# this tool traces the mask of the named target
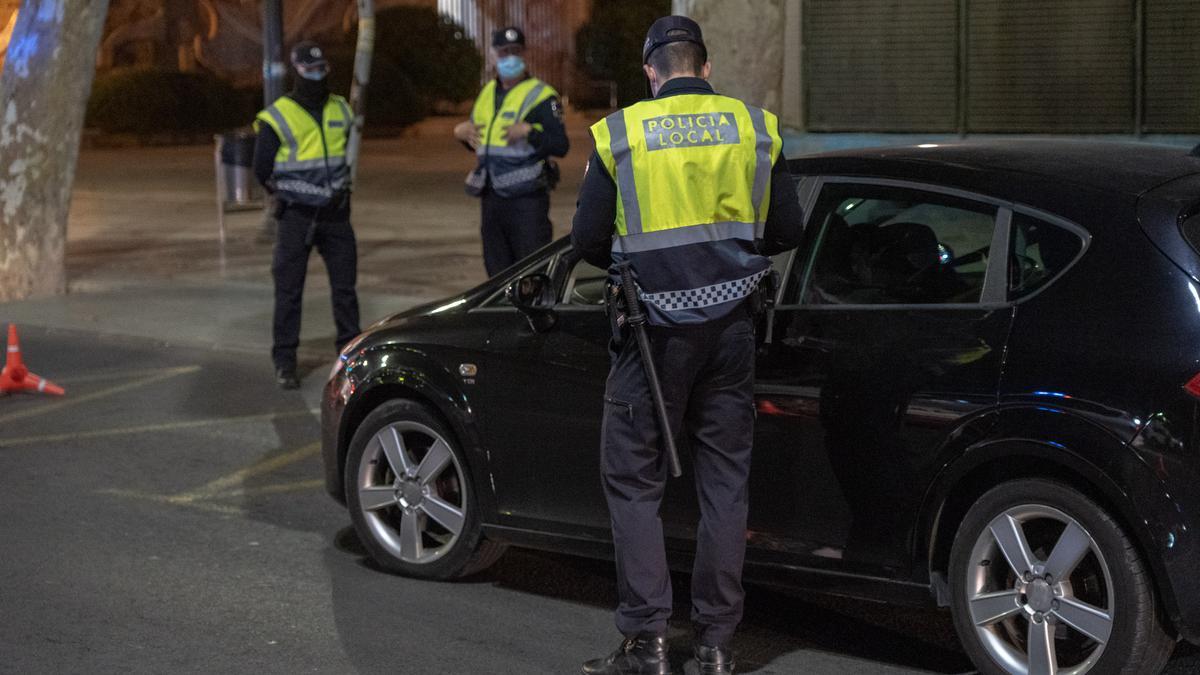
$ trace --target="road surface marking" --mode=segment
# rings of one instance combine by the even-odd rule
[[[29,409],[16,411],[5,415],[0,415],[0,423],[41,415],[59,410],[82,403],[92,401],[113,395],[132,389],[149,385],[181,375],[195,373],[202,369],[199,365],[165,369],[158,374],[146,377],[81,396],[64,398],[56,402]]]
[[[218,496],[236,494],[232,489],[238,485],[244,483],[246,479],[271,472],[288,465],[318,454],[320,450],[320,442],[316,442],[279,455],[265,457],[254,464],[212,481],[194,490],[177,495],[177,498],[188,500],[210,498]]]
[[[311,410],[265,413],[252,415],[185,421],[139,426],[21,437],[10,439],[0,438],[0,448],[40,443],[85,440],[106,437],[166,431],[174,431],[215,425],[309,416],[313,414]]]
[[[278,455],[268,456],[249,466],[214,480],[196,489],[170,495],[162,495],[124,489],[108,489],[97,491],[102,494],[153,501],[171,505],[188,507],[230,515],[243,515],[247,511],[241,507],[222,503],[216,501],[234,498],[313,490],[325,485],[323,479],[314,479],[249,487],[243,485],[247,479],[267,474],[320,453],[320,442],[315,442]]]

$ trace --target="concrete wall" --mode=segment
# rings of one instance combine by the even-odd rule
[[[712,84],[720,92],[766,108],[778,114],[786,125],[801,126],[800,27],[801,0],[673,0],[673,12],[693,18],[701,25],[713,67]]]

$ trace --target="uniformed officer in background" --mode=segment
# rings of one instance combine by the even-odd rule
[[[668,416],[677,434],[686,425],[701,513],[691,591],[695,642],[687,669],[707,674],[732,673],[734,665],[729,645],[743,612],[742,573],[748,505],[747,487],[753,434],[754,328],[748,300],[772,266],[768,257],[799,245],[803,216],[783,155],[777,117],[761,109],[715,93],[707,81],[711,68],[699,26],[687,17],[669,16],[653,23],[644,47],[644,69],[654,97],[612,114],[592,127],[596,149],[589,162],[574,221],[571,241],[589,263],[604,268],[625,260],[631,264],[649,322],[650,347],[661,379]],[[660,449],[661,435],[636,340],[625,339],[614,356],[605,394],[600,469],[613,527],[619,594],[616,623],[625,640],[612,655],[584,663],[585,674],[671,673],[665,638],[672,609],[672,595],[659,512],[667,478],[667,463]]]
[[[291,60],[296,76],[294,89],[257,115],[254,125],[257,132],[254,164],[255,176],[274,197],[277,233],[272,266],[275,289],[272,356],[279,385],[285,389],[297,389],[296,353],[299,343],[302,297],[310,251],[315,244],[324,261],[329,275],[336,332],[335,346],[338,350],[360,332],[358,299],[356,294],[357,254],[355,236],[350,223],[350,169],[345,158],[353,117],[350,107],[343,97],[330,93],[327,85],[328,63],[319,45],[304,41],[292,49]]]
[[[478,156],[477,168],[466,178],[467,193],[481,198],[483,255],[487,274],[493,276],[552,240],[552,227],[549,218],[549,192],[558,181],[558,168],[549,157],[564,157],[569,148],[560,100],[554,88],[530,75],[524,60],[525,36],[519,28],[509,27],[494,32],[492,44],[497,76],[485,86],[477,98],[470,119],[455,126],[454,135]]]

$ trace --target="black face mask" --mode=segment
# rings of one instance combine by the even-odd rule
[[[310,80],[297,76],[295,79],[294,97],[302,106],[309,107],[318,107],[323,105],[327,100],[329,93],[327,78],[319,80]]]

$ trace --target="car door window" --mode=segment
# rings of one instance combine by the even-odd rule
[[[1083,250],[1084,242],[1078,233],[1020,212],[1013,213],[1010,237],[1009,286],[1009,299],[1016,299],[1029,295],[1045,286],[1076,259]]]
[[[496,291],[479,305],[482,308],[516,309],[507,298],[507,285]],[[559,257],[556,256],[525,268],[511,277],[512,280],[537,273],[548,274],[555,268]]]
[[[793,272],[807,275],[798,286],[800,304],[813,305],[975,304],[981,300],[996,223],[997,207],[956,196],[901,187],[831,183],[824,186],[808,224],[818,229],[807,269]]]
[[[566,305],[599,307],[604,305],[604,293],[608,275],[605,270],[598,268],[579,258],[572,268],[566,282],[561,303]]]

